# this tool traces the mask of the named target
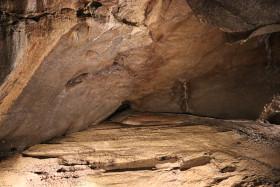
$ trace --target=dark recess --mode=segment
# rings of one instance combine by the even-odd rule
[[[272,124],[280,125],[280,113],[276,113],[278,114],[275,114],[268,118],[267,121]]]
[[[92,2],[90,6],[96,8],[96,9],[102,6],[103,6],[102,3],[95,1],[93,2]]]
[[[115,116],[116,116],[121,113],[123,112],[131,109],[130,104],[130,102],[129,101],[126,101],[122,102],[122,104],[114,113],[110,115],[107,119],[109,119],[109,120]]]

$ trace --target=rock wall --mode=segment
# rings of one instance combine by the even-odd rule
[[[1,49],[0,54],[0,152],[4,154],[16,150],[21,150],[28,146],[44,141],[57,136],[77,131],[98,123],[105,119],[124,103],[129,103],[134,110],[140,111],[185,113],[229,119],[257,119],[265,106],[280,91],[279,80],[279,33],[254,37],[244,43],[233,42],[234,36],[225,33],[217,28],[200,22],[185,0],[102,0],[98,1],[74,0],[64,2],[53,0],[27,0],[18,2],[6,0],[0,3],[0,22],[1,26],[0,45]]]
[[[225,0],[221,1],[217,0],[186,0],[192,9],[200,19],[205,22],[209,23],[224,30],[228,32],[245,32],[254,30],[267,25],[278,24],[280,23],[280,1],[268,0],[247,0],[249,1],[237,0],[233,1],[229,0]]]

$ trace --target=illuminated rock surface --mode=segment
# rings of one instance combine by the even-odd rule
[[[260,185],[267,186],[280,186],[280,140],[279,136],[280,130],[279,126],[271,125],[263,125],[250,121],[227,121],[179,114],[147,113],[125,112],[107,121],[86,130],[52,140],[43,144],[36,145],[24,151],[22,155],[18,154],[0,163],[0,180],[1,186],[17,185],[26,186],[135,186],[256,186]]]
[[[15,1],[5,0],[0,2],[0,127],[0,157],[9,155],[25,148],[61,135],[82,130],[89,126],[98,124],[109,116],[124,103],[129,105],[136,111],[187,113],[226,119],[258,119],[266,104],[270,103],[274,95],[279,94],[280,86],[279,61],[280,33],[259,35],[248,40],[244,43],[235,42],[240,38],[225,33],[218,28],[200,22],[185,0],[160,0],[156,1],[142,0],[129,1],[125,0],[102,0],[98,1],[80,0],[58,1],[59,0],[45,1],[33,0]],[[272,24],[278,21],[277,13],[275,18],[264,17]]]
[[[0,160],[6,158],[0,162],[0,186],[149,186],[280,186],[280,126],[270,124],[280,124],[280,13],[280,1],[260,0],[241,1],[191,0],[69,0],[65,1],[53,0],[0,0]],[[121,113],[126,108],[133,108]]]

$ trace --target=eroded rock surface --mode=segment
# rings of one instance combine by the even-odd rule
[[[251,0],[247,1],[237,0],[233,1],[229,0],[222,0],[224,1],[216,0],[186,0],[194,12],[198,15],[200,19],[207,22],[228,32],[245,32],[254,30],[267,25],[278,24],[280,23],[280,2],[272,0]]]
[[[52,140],[43,144],[36,145],[23,152],[23,155],[18,154],[0,163],[0,180],[1,186],[89,186],[280,186],[280,140],[279,136],[280,130],[279,126],[273,125],[264,125],[251,121],[244,121],[220,120],[180,114],[148,113],[142,113],[129,111],[118,115],[107,121],[86,130]]]
[[[236,119],[258,119],[265,105],[279,92],[279,54],[280,34],[261,35],[250,39],[244,43],[236,43],[228,44],[229,37],[219,29],[200,22],[185,0],[165,0],[105,1],[71,0],[66,2],[58,1],[45,1],[27,0],[19,2],[6,0],[0,2],[0,45],[1,49],[0,54],[0,156],[13,152],[60,135],[71,133],[99,123],[110,115],[125,102],[137,111],[188,113],[221,118]]]

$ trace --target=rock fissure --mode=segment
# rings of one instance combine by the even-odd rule
[[[9,24],[10,25],[15,25],[19,22],[17,21],[23,21],[32,20],[36,22],[39,22],[41,18],[49,16],[54,16],[58,13],[56,12],[51,12],[53,13],[48,12],[44,12],[39,14],[40,15],[30,15],[26,16],[18,15],[13,13],[3,12],[5,11],[0,11],[0,24],[5,25]],[[8,21],[13,20],[13,22],[11,23]]]
[[[189,85],[187,81],[182,81],[182,83],[184,90],[184,105],[185,103],[184,112],[187,113],[191,113],[191,109],[189,105],[189,96],[190,94]]]

